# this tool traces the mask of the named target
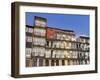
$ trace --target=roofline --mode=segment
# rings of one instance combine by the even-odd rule
[[[32,28],[34,27],[30,25],[26,25],[26,27]]]
[[[79,36],[79,38],[91,39],[89,38],[91,37],[85,36]]]
[[[45,28],[55,29],[63,31],[71,32],[75,32],[72,30],[66,30],[59,28],[55,28],[46,26],[48,27]],[[35,26],[27,25],[25,26],[28,27],[33,28]]]
[[[58,30],[70,32],[75,32],[72,30],[67,30],[59,28],[48,27],[47,25],[47,28],[53,29],[57,29]]]

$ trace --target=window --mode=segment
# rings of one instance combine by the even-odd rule
[[[35,25],[38,26],[42,27],[46,27],[46,22],[38,20],[35,20]]]
[[[67,52],[69,51],[64,51],[64,55],[67,59],[69,53]]]
[[[29,33],[33,33],[33,28],[29,28]]]
[[[34,37],[33,40],[33,44],[35,45],[39,45],[44,46],[46,44],[46,40],[43,38],[38,38]]]
[[[51,60],[51,66],[54,66],[55,62],[54,60]]]
[[[35,47],[34,49],[33,47],[33,56],[44,56],[45,50],[44,48]]]
[[[84,44],[81,44],[81,49],[84,50]]]
[[[63,59],[62,61],[62,65],[65,65],[65,61]]]
[[[56,66],[59,66],[59,60],[56,60]]]
[[[33,66],[37,66],[37,58],[34,57],[33,60]]]
[[[64,48],[67,48],[67,42],[63,41],[63,44]]]
[[[71,43],[71,48],[74,49],[74,43]]]
[[[55,40],[53,43],[53,46],[51,47],[56,48],[57,42]]]
[[[32,60],[27,58],[26,61],[26,67],[32,67]]]
[[[88,46],[86,43],[85,50],[89,51],[89,45]]]
[[[31,58],[32,49],[30,48],[26,48],[26,58]]]
[[[60,58],[60,54],[58,50],[56,52],[56,58]]]
[[[36,26],[40,26],[41,21],[37,20],[35,20],[35,24]]]
[[[33,51],[33,56],[38,56],[39,55],[38,52],[38,48],[33,48],[33,49],[32,53]]]
[[[78,58],[78,54],[77,56],[78,52],[76,50],[75,54],[75,58]]]
[[[60,40],[64,40],[63,35],[64,34],[60,34]]]
[[[43,66],[43,58],[39,58],[39,66]]]
[[[85,59],[88,59],[89,57],[89,52],[86,52],[85,55]]]
[[[32,42],[32,37],[26,36],[26,42]]]
[[[26,27],[25,30],[25,32],[33,33],[33,28],[30,28]]]
[[[82,59],[86,58],[85,57],[85,52],[82,52],[81,55],[82,55]]]
[[[44,29],[34,28],[34,35],[43,36],[45,36],[46,30]]]
[[[47,47],[52,47],[53,42],[49,41],[47,41]]]
[[[33,56],[44,56],[45,50],[44,48],[34,47],[33,50]]]
[[[41,24],[41,27],[46,27],[46,22],[41,22],[40,26]]]
[[[45,54],[46,58],[50,58],[51,56],[51,50],[49,50],[47,49]]]
[[[49,44],[49,42],[48,40],[46,45],[47,45],[48,48]]]
[[[52,58],[55,58],[56,56],[56,50],[54,50],[52,56]]]
[[[65,39],[66,41],[69,40],[69,35],[66,35]]]
[[[28,32],[28,29],[30,28],[26,27],[25,30],[25,32]]]
[[[44,56],[45,52],[45,49],[43,48],[41,48],[37,51],[40,53],[39,56]]]
[[[73,52],[71,51],[70,50],[69,55],[68,57],[71,58],[73,57]]]
[[[45,65],[48,66],[49,66],[49,60],[47,58],[45,61]]]
[[[64,43],[63,42],[59,42],[61,48],[64,48]]]
[[[65,34],[62,34],[62,39],[65,40],[66,36]]]
[[[76,41],[76,40],[75,36],[72,36],[72,41]]]
[[[57,35],[57,39],[60,39],[60,34],[57,33],[56,37]]]
[[[68,55],[67,54],[67,58],[71,58],[70,53],[70,51],[67,51]]]
[[[59,51],[60,58],[64,58],[64,51]]]

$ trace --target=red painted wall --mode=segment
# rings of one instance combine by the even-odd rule
[[[47,28],[46,31],[47,31],[46,36],[47,34],[47,39],[53,39],[55,36],[56,30],[55,29]]]

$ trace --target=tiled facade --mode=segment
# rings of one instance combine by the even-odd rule
[[[71,65],[78,65],[89,64],[90,60],[89,59],[89,37],[83,36],[79,36],[81,37],[76,38],[76,35],[74,31],[70,30],[64,30],[56,28],[47,27],[46,21],[47,22],[46,18],[38,17],[35,16],[34,21],[34,26],[30,26],[26,25],[26,67],[30,67],[43,66],[59,66],[66,65],[64,66]]]

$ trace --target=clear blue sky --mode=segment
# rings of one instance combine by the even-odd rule
[[[89,36],[89,28],[90,24],[89,26],[89,19],[90,21],[89,17],[90,19],[89,15],[83,15],[69,14],[58,14],[44,13],[38,13],[30,12],[26,12],[25,17],[26,15],[26,25],[30,25],[33,26],[34,24],[34,16],[45,17],[47,20],[47,26],[50,27],[58,28],[62,29],[71,30],[75,31],[76,35],[85,35]]]

